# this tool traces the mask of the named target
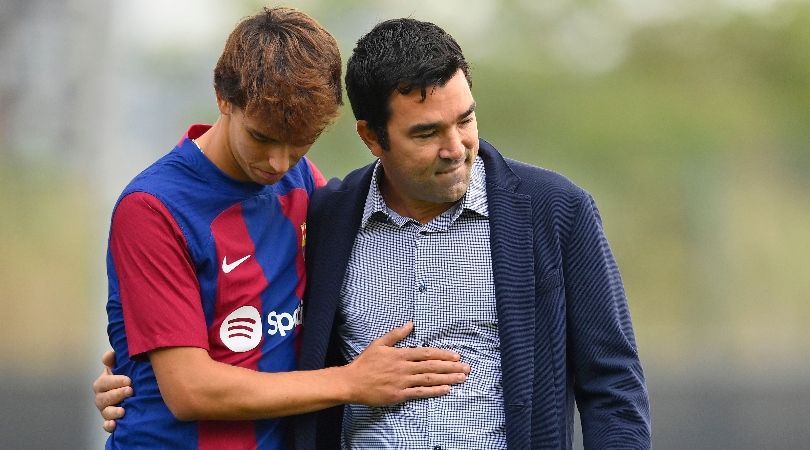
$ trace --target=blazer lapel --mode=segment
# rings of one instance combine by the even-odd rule
[[[535,283],[531,205],[529,196],[516,193],[515,189],[520,180],[511,170],[501,156],[489,143],[481,140],[480,153],[485,163],[487,182],[487,196],[490,224],[490,240],[501,349],[502,382],[506,415],[506,434],[509,447],[524,448],[530,443],[532,387],[534,368],[535,307],[534,302],[534,291]]]
[[[323,367],[331,337],[338,301],[339,294],[362,216],[362,211],[373,168],[373,164],[348,176],[338,189],[327,194],[327,201],[319,202],[314,216],[318,217],[317,226],[322,227],[308,244],[313,246],[308,256],[308,273],[307,294],[305,300],[304,328],[301,353],[301,369],[311,369]]]

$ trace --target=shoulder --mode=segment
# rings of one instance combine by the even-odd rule
[[[118,232],[125,231],[140,233],[145,230],[164,229],[170,229],[174,232],[179,231],[177,220],[172,212],[162,200],[153,194],[142,191],[134,191],[124,194],[115,206],[112,213],[111,229]]]
[[[359,221],[371,181],[374,163],[367,166],[354,170],[341,180],[336,178],[331,179],[325,186],[315,191],[310,200],[308,215],[308,221],[313,224],[313,230],[320,225],[332,227],[338,219],[351,223],[355,219]]]
[[[292,167],[288,171],[279,183],[275,184],[270,190],[281,192],[286,192],[293,189],[304,189],[310,194],[325,184],[325,180],[322,174],[315,164],[308,157],[303,157]]]
[[[313,203],[318,202],[328,202],[345,193],[356,193],[361,190],[367,190],[369,185],[374,163],[368,165],[354,170],[348,174],[343,179],[333,178],[328,181],[326,185],[316,191],[312,198]]]
[[[186,161],[180,156],[178,151],[172,150],[148,166],[131,180],[124,189],[122,193],[121,198],[132,192],[146,192],[159,197],[161,194],[170,193],[176,190],[178,185],[185,184],[184,180],[189,180],[193,178],[189,176],[192,173]]]
[[[513,170],[522,180],[521,188],[540,193],[547,193],[552,192],[564,195],[577,196],[583,195],[585,191],[571,180],[565,176],[557,172],[516,160],[507,159],[508,163]]]
[[[193,217],[197,222],[200,203],[213,205],[215,196],[209,195],[212,189],[188,167],[188,163],[181,158],[176,151],[172,151],[153,163],[132,179],[123,190],[112,209],[112,224],[115,229],[125,223],[136,224],[134,230],[148,222],[152,229],[170,230],[176,234],[181,231],[188,231],[191,226],[189,220]]]
[[[536,203],[545,203],[549,201],[562,200],[579,202],[590,195],[566,176],[554,171],[510,158],[503,157],[500,152],[487,142],[482,139],[481,144],[481,155],[485,159],[487,183],[495,187],[513,191],[517,194],[529,196]]]
[[[305,157],[304,158],[305,163],[310,173],[313,184],[312,186],[314,190],[315,189],[322,187],[326,184],[327,180],[325,178],[322,173],[312,160]]]
[[[168,246],[179,244],[186,245],[186,239],[175,217],[162,201],[149,193],[137,191],[123,196],[113,210],[110,228],[110,241],[111,249],[123,250],[134,255],[142,255],[147,253],[136,249],[157,248],[159,242]]]
[[[139,209],[146,209],[157,204],[163,205],[164,201],[161,197],[163,192],[172,192],[170,185],[177,177],[170,160],[174,159],[170,152],[151,164],[132,179],[124,188],[115,205],[114,212],[124,209],[130,210]]]

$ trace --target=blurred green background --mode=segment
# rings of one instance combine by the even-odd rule
[[[506,155],[563,173],[595,196],[623,275],[652,400],[655,448],[806,448],[810,433],[806,424],[810,398],[810,62],[810,2],[785,0],[589,0],[347,1],[306,0],[286,2],[314,16],[336,35],[345,59],[357,38],[382,19],[405,16],[436,22],[457,38],[472,66],[480,134]],[[214,121],[216,114],[211,72],[228,33],[240,18],[254,13],[265,3],[254,1],[0,0],[0,343],[0,448],[98,448],[104,436],[91,401],[90,384],[101,368],[97,358],[105,347],[105,245],[112,203],[130,178],[174,145],[189,123]],[[309,154],[327,176],[341,176],[372,158],[356,136],[349,106]]]

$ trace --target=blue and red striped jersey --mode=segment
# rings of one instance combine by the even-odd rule
[[[183,346],[205,348],[215,361],[265,372],[294,371],[305,278],[303,249],[306,239],[306,211],[311,193],[325,181],[315,166],[304,157],[279,182],[268,186],[233,180],[218,169],[191,140],[208,130],[208,126],[192,126],[174,149],[134,178],[122,193],[113,211],[107,254],[108,280],[108,334],[117,358],[114,373],[131,377],[135,395],[122,403],[127,412],[107,441],[107,448],[268,449],[285,448],[285,432],[282,420],[181,422],[172,415],[160,395],[155,375],[146,355],[152,349]]]

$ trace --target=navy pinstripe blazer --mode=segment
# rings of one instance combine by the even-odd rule
[[[556,449],[572,447],[574,400],[580,412],[585,449],[644,449],[650,447],[649,401],[619,271],[607,243],[597,209],[590,195],[559,174],[502,157],[493,146],[481,139],[480,152],[486,171],[492,259],[500,337],[507,438],[509,449]],[[350,173],[342,182],[335,179],[313,195],[309,211],[307,248],[308,286],[305,299],[300,369],[313,369],[344,363],[339,355],[332,330],[339,293],[361,217],[372,173],[373,164]],[[294,436],[297,450],[338,448],[342,406],[295,418]]]

